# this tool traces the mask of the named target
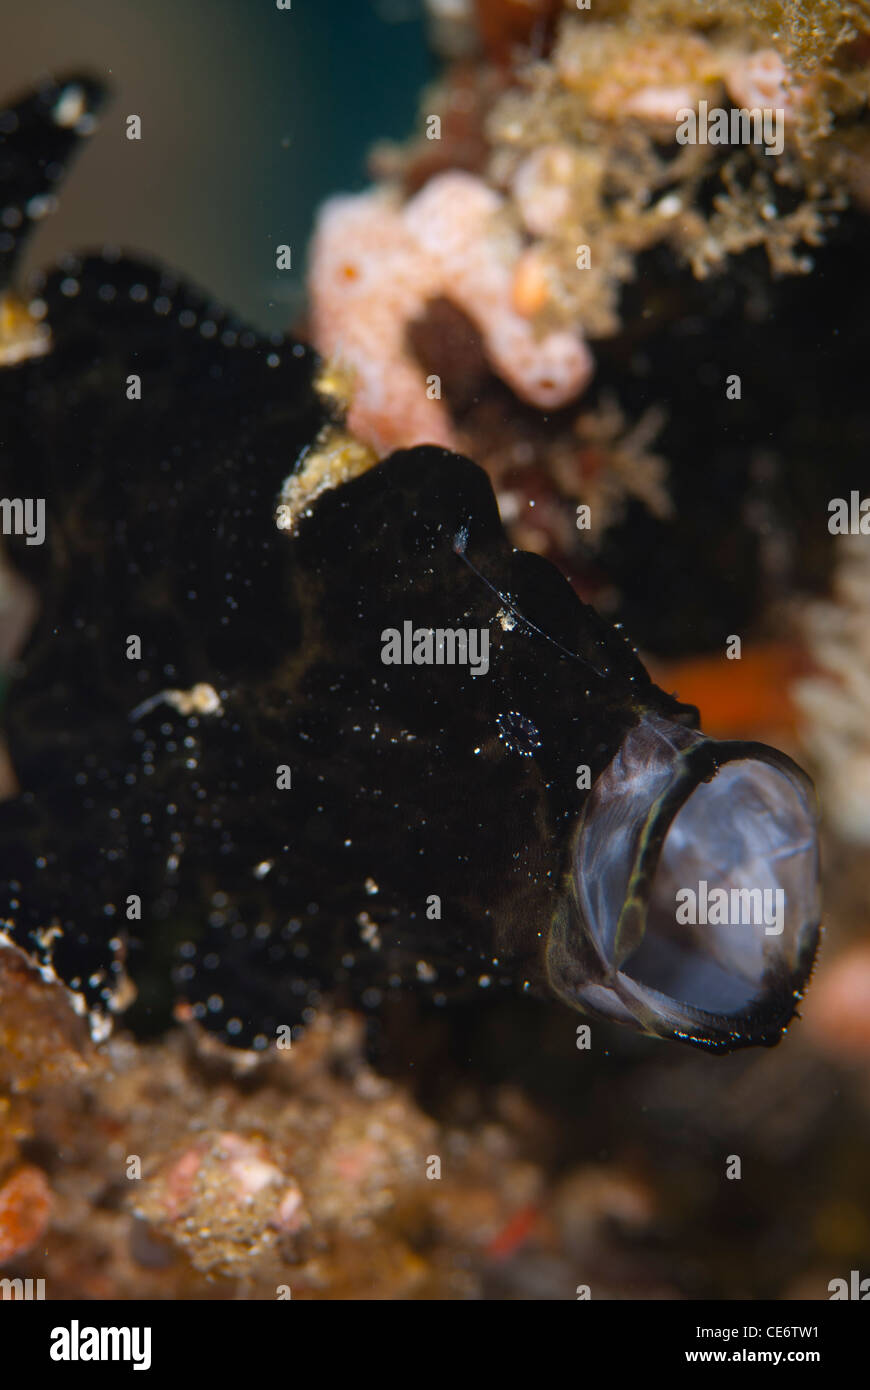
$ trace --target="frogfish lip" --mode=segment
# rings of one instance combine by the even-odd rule
[[[713,1051],[777,1043],[795,1012],[812,968],[820,933],[819,857],[815,793],[809,778],[785,755],[762,744],[716,741],[647,710],[591,789],[578,825],[567,883],[551,925],[547,946],[547,973],[552,989],[574,1007],[654,1035],[679,1039]]]

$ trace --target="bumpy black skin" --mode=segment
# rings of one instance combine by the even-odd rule
[[[578,765],[600,772],[645,707],[692,724],[697,714],[654,688],[628,642],[585,605],[551,564],[508,545],[486,475],[471,462],[431,446],[395,454],[363,476],[319,497],[293,537],[275,526],[275,505],[282,482],[328,417],[312,383],[317,358],[299,344],[256,338],[157,269],[124,259],[68,260],[41,285],[54,345],[46,356],[0,370],[0,494],[46,498],[47,538],[43,548],[9,537],[10,557],[40,593],[40,616],[11,682],[5,728],[21,794],[0,806],[0,916],[9,935],[100,1009],[111,992],[120,942],[130,974],[148,1001],[162,1003],[171,977],[205,1023],[233,1043],[263,1046],[278,1025],[304,1022],[327,994],[376,1005],[384,990],[417,984],[447,999],[470,989],[543,986],[543,948],[568,865],[571,838],[586,792],[577,788]],[[466,666],[384,666],[381,633],[410,619],[416,627],[485,628],[490,635],[489,672],[473,677]],[[223,714],[186,715],[164,701],[131,719],[138,706],[167,689],[187,690],[202,682],[220,692]],[[127,399],[127,376],[142,379],[142,400]],[[141,898],[142,921],[126,917],[129,894]],[[4,164],[0,168],[20,181],[20,150]],[[129,636],[141,637],[141,660],[127,659]],[[55,922],[62,930],[49,944],[34,935]],[[280,766],[290,767],[292,786],[276,786]],[[426,913],[433,894],[440,898],[440,918]],[[44,118],[57,90],[41,97]]]

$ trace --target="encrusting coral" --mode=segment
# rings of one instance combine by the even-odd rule
[[[446,384],[454,340],[438,353],[432,306],[444,300],[466,321],[465,338],[478,334],[485,365],[518,399],[542,412],[545,430],[529,426],[524,437],[542,472],[566,478],[564,460],[574,435],[575,463],[567,503],[588,502],[601,495],[601,469],[585,475],[575,432],[563,414],[595,381],[590,343],[629,331],[623,290],[637,273],[639,255],[661,244],[699,280],[726,272],[731,257],[763,247],[773,277],[811,273],[813,249],[850,198],[870,202],[870,143],[860,120],[870,89],[867,52],[870,11],[866,5],[726,4],[716,0],[606,0],[589,12],[571,4],[480,1],[472,6],[429,5],[453,60],[421,102],[421,134],[405,146],[382,146],[373,153],[374,189],[327,203],[316,226],[310,266],[311,325],[316,346],[351,374],[350,430],[377,451],[427,441],[461,447],[484,461],[498,486],[524,440],[514,417],[508,453],[486,408],[486,381],[473,394],[474,408],[457,410]],[[684,116],[700,117],[702,105],[746,116],[736,134],[677,137]],[[593,517],[593,545],[620,511],[619,500],[633,493],[615,459],[604,458],[609,505]],[[632,489],[659,516],[669,510],[660,475],[653,487]],[[420,323],[428,323],[429,360],[423,364],[416,339]]]

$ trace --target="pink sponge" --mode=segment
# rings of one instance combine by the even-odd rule
[[[522,240],[503,214],[504,200],[479,179],[464,172],[448,172],[434,178],[404,205],[392,193],[375,190],[356,196],[330,199],[320,212],[313,242],[309,282],[314,342],[319,351],[350,371],[354,385],[348,424],[352,432],[381,452],[425,442],[456,445],[437,384],[425,378],[406,348],[406,328],[435,296],[448,298],[465,312],[480,331],[493,368],[522,399],[546,411],[566,404],[584,389],[594,369],[591,354],[581,336],[567,331],[538,332],[532,319],[517,310],[514,286],[523,255]]]

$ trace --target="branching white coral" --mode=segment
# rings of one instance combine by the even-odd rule
[[[870,845],[870,536],[851,535],[838,538],[839,554],[832,601],[810,606],[804,622],[810,649],[820,673],[798,681],[791,694],[802,716],[801,738],[816,767],[823,807],[828,821],[844,839]]]

